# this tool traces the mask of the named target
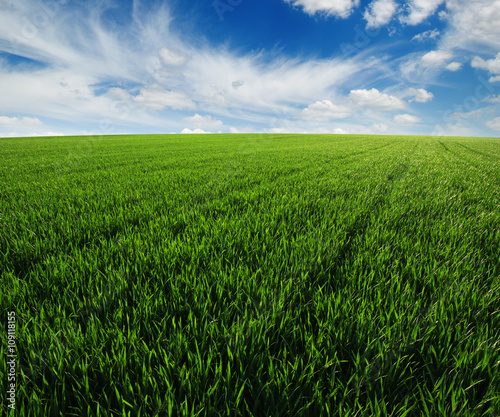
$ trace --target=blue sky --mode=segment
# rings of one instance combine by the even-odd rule
[[[351,133],[488,136],[500,137],[500,0],[129,0],[120,1],[106,0],[1,0],[0,8],[0,136],[116,134],[127,133],[264,132]]]

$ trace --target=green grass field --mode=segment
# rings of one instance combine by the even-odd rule
[[[1,287],[0,399],[5,415],[36,416],[323,416],[500,416],[500,139],[314,135],[255,135],[183,135],[29,138],[0,139],[0,257]],[[15,412],[7,408],[7,314],[15,311],[17,367]]]

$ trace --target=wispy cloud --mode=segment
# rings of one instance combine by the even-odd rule
[[[416,116],[408,114],[399,114],[394,116],[394,122],[397,124],[412,124],[416,123],[421,122],[420,118]]]
[[[491,129],[493,130],[500,131],[500,117],[498,117],[494,119],[487,122],[487,126]]]
[[[78,20],[75,10],[61,3],[53,12],[49,24],[36,26],[27,36],[23,24],[28,10],[41,10],[39,4],[33,0],[21,0],[9,4],[8,13],[2,13],[0,20],[0,45],[3,49],[46,64],[45,68],[25,72],[11,71],[5,67],[0,68],[0,89],[13,100],[0,106],[0,111],[31,113],[50,118],[65,120],[72,116],[83,122],[106,119],[124,125],[135,123],[153,126],[182,126],[172,113],[166,115],[163,110],[195,110],[219,117],[236,118],[241,121],[264,123],[275,114],[285,109],[289,116],[296,114],[297,109],[328,95],[348,81],[353,74],[376,68],[376,60],[361,55],[345,60],[339,58],[302,60],[280,57],[270,60],[264,52],[242,55],[223,49],[187,44],[169,30],[170,13],[165,2],[152,10],[143,10],[139,1],[134,2],[133,17],[129,26],[120,31],[111,32],[102,20],[103,8],[78,10]],[[41,109],[39,102],[46,103]]]
[[[211,128],[209,129],[222,128],[223,126],[223,121],[215,119],[211,115],[202,116],[198,114],[194,114],[196,115],[189,117],[185,117],[183,120],[187,122],[192,126],[199,128]]]
[[[317,13],[322,13],[343,18],[347,18],[359,4],[360,0],[284,0],[287,2],[295,6],[300,7],[307,13],[313,15]]]
[[[444,70],[457,72],[473,57],[471,64],[476,70],[489,72],[493,83],[500,75],[497,64],[500,33],[495,16],[500,16],[500,1],[472,0],[414,0],[404,3],[393,0],[372,0],[363,11],[358,0],[283,0],[304,13],[335,19],[358,18],[360,25],[372,29],[404,22],[400,29],[411,30],[414,41],[434,41],[431,49],[406,39],[417,51],[396,55],[384,42],[375,42],[356,48],[349,56],[339,53],[319,57],[291,55],[264,49],[243,52],[223,44],[214,45],[202,38],[195,41],[173,29],[173,17],[167,1],[149,2],[133,0],[130,16],[119,24],[111,24],[106,18],[114,5],[109,1],[71,2],[60,0],[45,2],[34,0],[4,0],[0,17],[0,50],[24,58],[27,64],[15,67],[6,59],[0,57],[0,92],[9,99],[0,101],[0,134],[10,134],[15,129],[24,133],[58,131],[64,126],[77,126],[69,133],[111,126],[105,133],[139,130],[168,132],[305,131],[394,132],[412,125],[416,129],[431,116],[419,112],[425,107],[434,105],[440,98],[433,85]],[[447,30],[431,28],[413,37],[415,30],[407,25],[417,25],[441,8],[446,8]],[[460,48],[468,48],[479,43],[487,46],[478,53],[469,54],[468,60],[460,56]],[[290,8],[290,14],[298,14]]]

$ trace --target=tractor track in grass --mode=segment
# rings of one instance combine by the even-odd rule
[[[462,144],[457,142],[456,144],[468,150],[469,151],[484,157],[491,158],[498,160],[500,160],[500,156],[485,153],[474,149]]]
[[[338,248],[335,265],[331,267],[334,272],[335,279],[339,277],[346,278],[342,267],[351,260],[355,254],[355,243],[357,238],[363,236],[376,220],[381,212],[385,210],[391,203],[390,198],[395,186],[407,173],[411,165],[411,158],[414,154],[418,145],[416,143],[405,159],[386,173],[386,180],[390,183],[390,187],[380,187],[377,193],[374,197],[361,213],[357,215],[347,229],[343,245]]]
[[[374,151],[388,147],[397,142],[393,141],[383,145],[368,149],[354,152],[346,155],[336,156],[334,156],[331,158],[335,161],[342,160],[361,155],[373,152]]]
[[[438,141],[445,150],[457,158],[463,161],[473,168],[487,176],[490,179],[497,184],[500,185],[500,179],[497,174],[488,170],[485,170],[481,164],[472,161],[468,158],[455,151],[452,150],[448,147],[441,141]],[[482,156],[486,156],[482,152],[475,151],[465,146],[455,142],[456,146],[461,146],[469,152],[479,153]]]
[[[341,244],[333,249],[328,256],[323,256],[320,263],[316,262],[316,258],[312,259],[305,267],[303,272],[307,278],[298,282],[294,282],[294,293],[301,292],[309,294],[304,301],[305,305],[313,306],[311,289],[320,288],[326,285],[330,285],[339,290],[347,285],[349,277],[344,269],[356,256],[356,241],[365,234],[377,219],[379,214],[386,209],[391,203],[390,197],[394,190],[396,185],[407,173],[411,166],[411,157],[415,152],[418,145],[416,143],[411,150],[400,163],[396,164],[382,176],[385,180],[377,188],[377,193],[371,198],[362,211],[355,216],[347,227]],[[363,152],[358,152],[357,155],[385,148],[395,143],[391,142]]]

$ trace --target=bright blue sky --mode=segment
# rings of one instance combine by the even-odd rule
[[[500,136],[500,0],[123,0],[2,0],[0,6],[0,136],[142,133],[236,132],[293,132]]]

